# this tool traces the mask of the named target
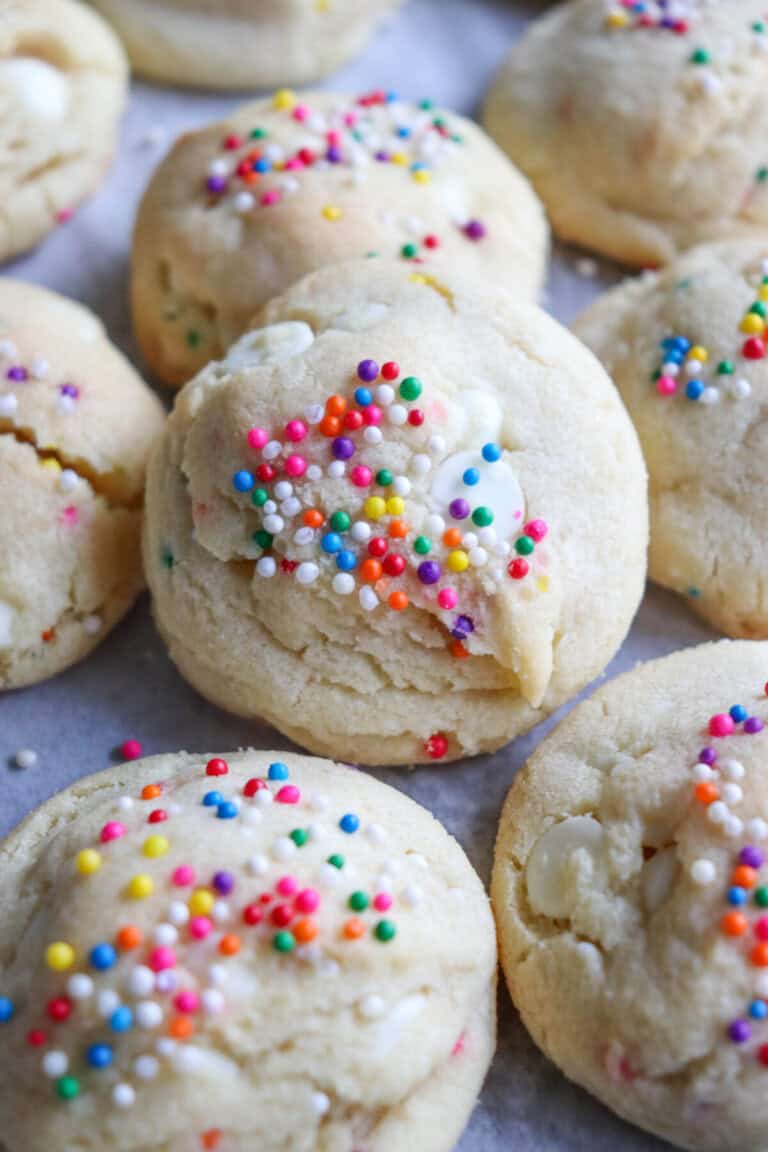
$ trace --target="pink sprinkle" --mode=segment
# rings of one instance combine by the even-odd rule
[[[656,384],[656,388],[659,395],[666,396],[671,396],[676,392],[677,386],[676,381],[673,377],[665,376],[658,377]]]
[[[126,827],[120,822],[113,821],[105,824],[101,832],[100,837],[101,843],[107,843],[111,841],[119,839],[126,834]]]
[[[275,797],[276,802],[284,804],[297,804],[300,800],[301,796],[300,791],[295,785],[284,785],[277,793]]]
[[[120,754],[123,759],[128,761],[140,759],[143,752],[143,748],[141,742],[135,739],[126,739],[120,746]]]
[[[341,144],[342,140],[341,133],[337,131],[333,130],[326,133],[326,138],[329,145],[333,146]]]
[[[310,115],[310,110],[308,106],[304,105],[297,105],[292,114],[294,119],[300,122],[306,121]]]
[[[293,876],[286,876],[279,879],[276,886],[278,893],[283,896],[288,897],[295,895],[298,890],[298,882]]]
[[[70,206],[71,207],[64,208],[56,212],[55,216],[56,222],[62,224],[68,222],[74,216],[75,208]]]
[[[285,426],[285,433],[288,440],[294,442],[300,442],[307,436],[307,427],[305,423],[300,420],[292,420]]]
[[[287,457],[285,464],[285,470],[288,475],[294,478],[300,477],[304,475],[308,467],[307,462],[303,456],[293,454]]]
[[[247,434],[247,442],[251,448],[258,451],[263,448],[268,441],[268,434],[263,428],[257,427],[252,427]]]
[[[277,189],[272,189],[263,194],[260,200],[261,206],[270,206],[276,204],[280,201],[281,197],[280,191]]]
[[[545,521],[539,519],[535,519],[524,525],[523,530],[524,534],[530,536],[534,541],[538,542],[545,538],[548,532],[548,527]]]
[[[190,990],[180,992],[175,998],[174,1003],[176,1008],[180,1013],[187,1014],[193,1014],[198,1011],[199,1005],[199,999],[195,992]]]
[[[285,163],[285,170],[296,171],[304,168],[304,163],[299,157],[293,157]]]
[[[768,940],[768,916],[761,916],[756,922],[754,928],[755,935],[759,940],[764,941]]]
[[[363,488],[368,486],[372,483],[373,477],[373,473],[371,469],[364,465],[357,465],[352,470],[350,477],[353,484],[358,487]]]
[[[192,918],[189,922],[189,931],[191,936],[197,940],[202,940],[206,938],[212,930],[213,925],[209,918],[201,916],[197,916]]]
[[[191,866],[184,865],[176,868],[172,875],[172,881],[175,886],[182,887],[191,886],[195,881],[196,876],[195,871]]]
[[[437,597],[439,606],[445,610],[450,610],[456,607],[458,600],[457,594],[453,588],[448,587],[440,590]]]
[[[383,417],[382,410],[376,405],[368,405],[363,412],[363,421],[366,426],[380,425]]]
[[[295,905],[298,912],[302,914],[312,914],[319,908],[321,900],[319,893],[313,889],[305,889],[300,892],[296,898]]]
[[[176,956],[173,949],[165,947],[159,947],[152,952],[149,961],[149,967],[155,972],[160,972],[166,970],[173,969],[176,965]]]
[[[79,512],[76,506],[69,505],[62,511],[62,518],[65,523],[72,525],[76,525],[79,520]]]
[[[350,127],[354,126],[357,122],[358,117],[356,112],[349,112],[345,113],[343,119],[345,126]]]
[[[462,1055],[465,1050],[466,1044],[466,1035],[463,1031],[454,1045],[452,1052],[452,1056],[455,1057]]]
[[[735,728],[735,724],[732,718],[729,714],[717,714],[710,718],[708,729],[711,736],[722,738],[732,734]]]
[[[373,902],[374,903],[374,907],[377,911],[384,912],[390,909],[393,903],[391,895],[388,893],[383,892],[376,895]]]

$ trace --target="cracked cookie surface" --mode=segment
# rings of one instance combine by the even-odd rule
[[[100,183],[116,146],[118,121],[124,104],[127,82],[127,65],[121,46],[107,25],[85,5],[69,0],[4,0],[0,5],[0,170],[0,261],[28,250],[67,217]]]
[[[602,670],[628,629],[644,585],[647,514],[644,470],[634,431],[607,378],[589,351],[540,311],[495,291],[435,280],[396,263],[353,262],[313,274],[268,306],[223,361],[211,364],[181,392],[149,468],[144,557],[158,625],[179,668],[203,694],[230,711],[264,718],[310,750],[358,762],[403,764],[451,759],[495,749],[540,720]]]
[[[451,1152],[468,1118],[494,1051],[497,948],[487,895],[461,848],[428,812],[395,790],[346,767],[295,755],[251,751],[210,758],[180,754],[155,757],[82,780],[38,810],[0,847],[0,909],[5,927],[0,944],[0,1104],[5,1152],[45,1152],[53,1146],[73,1152],[110,1146],[125,1152],[285,1152],[388,1152],[392,1149]]]
[[[611,682],[577,707],[541,746],[515,780],[500,819],[491,895],[500,937],[502,962],[513,999],[536,1043],[570,1077],[627,1119],[693,1152],[757,1152],[765,1147],[768,1038],[767,917],[768,792],[766,788],[768,644],[722,640],[649,663]]]
[[[126,612],[142,587],[140,540],[145,463],[152,443],[162,426],[163,408],[120,354],[111,346],[98,319],[81,306],[38,287],[4,279],[0,283],[0,484],[4,496],[0,523],[0,690],[27,685],[52,675],[85,656]]]
[[[574,331],[594,351],[616,383],[638,431],[649,472],[651,517],[650,578],[686,597],[692,608],[725,634],[752,639],[768,637],[768,511],[764,497],[764,464],[768,440],[768,361],[765,317],[768,313],[768,246],[750,240],[701,247],[679,258],[662,272],[630,281],[605,294],[575,322]]]

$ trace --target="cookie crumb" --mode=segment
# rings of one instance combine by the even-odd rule
[[[21,748],[16,753],[14,759],[15,765],[20,769],[29,769],[35,767],[38,762],[38,755],[33,749],[25,748]]]

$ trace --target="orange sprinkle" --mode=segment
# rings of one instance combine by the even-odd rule
[[[750,954],[750,958],[753,965],[760,967],[768,967],[768,942],[762,942],[755,945]]]
[[[241,939],[235,934],[225,934],[219,943],[219,951],[222,955],[229,956],[237,955],[241,948]]]
[[[395,611],[401,611],[407,608],[409,602],[407,594],[402,591],[396,591],[391,593],[388,599],[388,603],[390,608]]]
[[[303,524],[314,529],[321,527],[324,521],[323,513],[316,509],[308,509],[303,515]]]
[[[346,921],[343,927],[343,933],[344,937],[350,940],[356,940],[365,934],[365,924],[361,919],[354,917]]]
[[[318,935],[318,927],[315,921],[310,918],[305,918],[298,921],[292,928],[292,932],[296,940],[300,944],[306,944],[312,942]]]
[[[127,925],[120,929],[117,934],[117,946],[122,950],[127,951],[135,949],[141,945],[143,937],[139,928],[133,925]]]
[[[319,425],[320,432],[327,437],[334,437],[339,434],[341,427],[341,422],[339,418],[331,415],[326,415],[321,421]]]
[[[719,790],[716,784],[708,781],[699,781],[695,787],[695,796],[698,801],[704,805],[708,806],[719,798]]]
[[[360,569],[360,576],[363,582],[370,583],[375,583],[382,576],[382,566],[380,562],[374,559],[370,558],[363,562]]]
[[[450,647],[451,655],[457,659],[462,659],[470,657],[470,653],[460,640],[454,640]]]
[[[757,881],[757,873],[755,869],[745,865],[739,865],[734,870],[732,877],[732,884],[743,888],[750,889],[754,887]]]
[[[745,915],[739,912],[733,911],[725,914],[721,921],[721,930],[724,935],[735,937],[744,935],[748,928],[748,921]]]
[[[55,639],[56,632],[55,628],[51,628],[46,630],[41,633],[41,638],[45,643],[49,643]]]
[[[403,539],[407,536],[409,529],[407,524],[399,519],[391,520],[388,530],[389,538],[398,539]]]
[[[456,548],[460,546],[462,539],[462,534],[460,530],[456,528],[450,528],[443,534],[443,542],[447,548]]]
[[[347,408],[347,402],[345,398],[339,395],[333,395],[327,400],[325,408],[326,416],[337,417],[343,416]]]
[[[149,800],[156,799],[162,795],[162,786],[158,784],[146,785],[142,790],[141,797],[144,800]]]
[[[220,1145],[223,1135],[222,1131],[218,1129],[212,1129],[205,1132],[201,1135],[201,1147],[208,1152],[214,1152]]]
[[[194,1025],[191,1019],[188,1017],[179,1016],[174,1018],[170,1023],[168,1029],[168,1035],[173,1038],[179,1040],[186,1040],[190,1039],[194,1032]]]
[[[255,185],[260,179],[260,173],[252,169],[242,173],[239,178],[247,185]]]

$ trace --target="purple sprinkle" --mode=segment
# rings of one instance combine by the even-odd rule
[[[374,361],[370,359],[362,360],[358,365],[357,370],[358,379],[366,383],[371,383],[377,379],[379,372],[379,365]]]
[[[755,716],[752,716],[747,719],[744,724],[744,732],[748,734],[756,734],[760,732],[764,729],[764,724],[760,718]]]
[[[389,158],[389,154],[385,151],[382,150],[375,153],[375,159],[380,162],[388,162]]]
[[[352,440],[346,437],[336,437],[332,443],[332,453],[336,460],[348,460],[355,454],[355,446]]]
[[[417,573],[420,581],[426,585],[431,585],[437,583],[441,578],[442,573],[440,565],[434,561],[424,561],[418,567]]]
[[[733,1043],[740,1044],[744,1043],[750,1039],[752,1031],[750,1026],[746,1020],[735,1020],[729,1025],[728,1032]]]
[[[464,519],[468,517],[471,510],[470,505],[464,498],[457,498],[452,501],[449,506],[449,511],[452,518],[458,520]]]
[[[459,615],[455,623],[455,627],[461,630],[466,634],[471,634],[474,630],[474,624],[472,618],[465,615]]]
[[[740,863],[754,869],[760,869],[764,862],[764,853],[758,848],[751,845],[746,845],[741,850],[738,858]]]
[[[337,146],[333,145],[328,148],[326,154],[326,158],[330,163],[337,164],[342,162],[343,156],[342,150]]]
[[[717,753],[715,749],[711,747],[706,747],[699,753],[699,762],[711,766],[715,764],[717,760]]]
[[[206,184],[208,191],[214,194],[219,194],[226,191],[228,184],[227,180],[225,177],[217,175],[212,175],[208,177]]]
[[[67,383],[60,387],[60,391],[61,395],[68,396],[75,399],[79,398],[80,392],[79,388],[75,385]]]
[[[221,871],[216,873],[213,878],[213,888],[221,895],[228,895],[233,891],[235,884],[234,876],[230,873],[225,871]]]
[[[464,233],[471,241],[478,241],[484,239],[487,233],[486,227],[480,220],[472,219],[464,226]]]
[[[28,371],[22,366],[13,366],[7,370],[6,377],[10,380],[17,382],[25,382],[28,378]]]
[[[456,626],[451,630],[450,634],[453,638],[463,642],[467,637],[468,634],[457,626]]]

